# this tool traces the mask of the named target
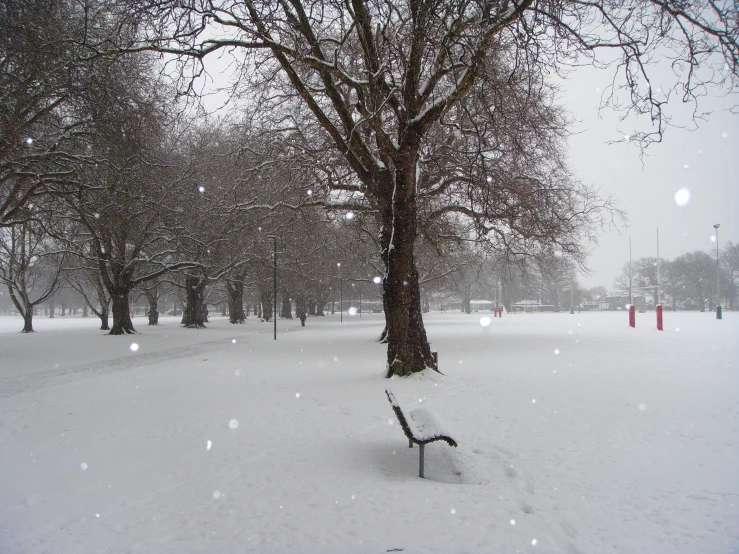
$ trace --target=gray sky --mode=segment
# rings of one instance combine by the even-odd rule
[[[633,259],[656,255],[656,231],[659,227],[661,258],[673,259],[686,252],[697,250],[715,252],[716,243],[711,240],[714,223],[720,223],[719,247],[728,241],[739,242],[739,118],[726,111],[739,100],[725,97],[718,91],[709,91],[699,106],[704,110],[713,112],[708,121],[699,122],[699,129],[692,131],[676,128],[668,129],[663,142],[650,146],[642,164],[637,147],[625,142],[608,146],[607,141],[618,140],[635,129],[635,121],[619,122],[619,115],[609,111],[598,112],[601,90],[609,81],[609,72],[586,68],[579,70],[567,80],[564,98],[565,106],[579,121],[572,130],[578,133],[569,139],[569,157],[571,165],[580,179],[617,198],[619,207],[626,210],[630,225],[619,232],[604,232],[589,260],[593,275],[579,277],[584,286],[604,285],[611,290],[614,279],[629,256],[629,235],[632,239]],[[679,98],[674,98],[675,123],[690,124],[689,112],[680,105]],[[682,207],[675,200],[676,191],[684,187],[690,189],[690,201]],[[640,122],[642,128],[649,122],[645,119]]]
[[[612,79],[612,72],[585,67],[571,74],[564,84],[563,105],[579,121],[570,129],[575,133],[569,140],[569,158],[571,166],[580,179],[617,199],[619,207],[627,212],[629,224],[619,231],[604,231],[588,262],[592,274],[578,276],[585,287],[601,285],[611,290],[615,278],[629,258],[629,235],[632,239],[632,259],[656,255],[656,231],[659,227],[661,258],[672,259],[686,252],[697,250],[715,251],[713,224],[720,223],[719,247],[728,241],[739,242],[739,116],[732,116],[727,110],[739,100],[728,98],[720,91],[710,90],[700,103],[701,110],[713,112],[708,121],[701,121],[697,130],[669,128],[662,143],[651,146],[642,162],[637,148],[629,143],[607,145],[608,141],[619,140],[639,126],[643,131],[649,122],[645,119],[619,122],[620,114],[608,110],[598,111],[602,90]],[[229,64],[230,58],[226,55],[221,58],[210,56],[206,61],[210,74],[209,82],[222,86],[233,77]],[[676,96],[669,104],[674,115],[674,124],[692,128],[691,110],[683,108]],[[675,193],[682,188],[689,188],[691,195],[690,201],[682,207],[675,202]],[[228,96],[221,92],[207,101],[211,108],[220,105]]]

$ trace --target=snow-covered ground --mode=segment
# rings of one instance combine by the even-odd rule
[[[719,322],[709,313],[665,313],[665,332],[656,332],[653,313],[638,314],[637,329],[628,328],[626,312],[534,315],[428,314],[427,330],[445,375],[430,373],[410,379],[384,380],[385,347],[374,341],[382,329],[382,316],[309,318],[305,329],[297,322],[279,322],[278,341],[273,341],[271,325],[250,319],[240,327],[216,318],[206,330],[185,330],[173,316],[152,329],[136,318],[140,334],[129,337],[105,336],[92,318],[36,319],[36,334],[20,335],[21,319],[0,318],[0,553],[342,553],[513,552],[722,554],[739,551],[739,316],[730,312]],[[383,391],[389,385],[406,410],[421,402],[444,420],[460,447],[437,443],[426,447],[426,480],[417,477],[418,449],[410,450]],[[492,317],[490,327],[480,326],[481,316]]]

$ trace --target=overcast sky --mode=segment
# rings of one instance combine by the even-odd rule
[[[589,261],[593,275],[579,277],[584,286],[603,285],[610,289],[616,276],[629,257],[629,235],[632,239],[633,259],[656,255],[657,245],[656,232],[659,227],[660,257],[672,259],[686,252],[697,250],[715,252],[716,243],[711,240],[714,224],[719,223],[719,247],[728,241],[739,242],[739,119],[726,110],[739,102],[738,98],[728,98],[713,90],[701,103],[702,108],[713,112],[708,122],[699,122],[699,129],[692,131],[675,128],[668,129],[663,143],[651,145],[642,165],[637,148],[627,143],[607,145],[608,141],[620,139],[634,128],[633,122],[620,122],[618,114],[606,111],[599,114],[597,108],[603,87],[608,84],[610,74],[589,68],[579,70],[567,80],[564,100],[567,108],[579,121],[572,129],[578,133],[569,139],[569,161],[579,178],[617,197],[619,207],[627,211],[630,225],[619,233],[614,231],[603,234]],[[690,189],[690,200],[681,207],[675,200],[675,193],[682,188]],[[675,102],[676,122],[689,123],[689,115]]]
[[[719,90],[709,90],[700,105],[702,111],[712,111],[709,121],[700,121],[697,130],[669,128],[662,143],[651,145],[642,161],[636,147],[631,143],[607,144],[633,131],[637,123],[642,130],[649,124],[645,117],[638,121],[619,121],[620,114],[607,110],[597,111],[602,91],[612,79],[612,72],[586,67],[573,72],[564,83],[562,103],[578,121],[569,140],[569,158],[576,175],[585,182],[600,188],[603,194],[615,196],[619,207],[627,212],[629,224],[618,231],[604,231],[588,262],[592,274],[579,276],[580,283],[587,287],[602,285],[611,290],[615,278],[629,258],[629,237],[632,237],[632,259],[657,255],[657,227],[660,239],[660,258],[671,259],[689,251],[703,250],[715,253],[714,224],[719,222],[719,247],[728,241],[739,242],[739,116],[729,114],[728,109],[739,102],[739,98],[728,98]],[[233,68],[228,66],[229,56],[211,57],[205,58],[212,85],[222,86],[233,79]],[[669,105],[675,123],[693,127],[689,109],[683,109],[676,96]],[[675,194],[684,187],[690,191],[690,200],[682,207],[675,201]],[[215,108],[228,98],[222,93],[208,100],[208,105]],[[654,84],[659,83],[657,70],[652,75]],[[667,81],[669,73],[662,76]]]

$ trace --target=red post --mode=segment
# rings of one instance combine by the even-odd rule
[[[662,305],[657,305],[656,307],[657,321],[657,329],[661,331],[663,330],[663,309]]]
[[[629,306],[629,324],[633,329],[635,326],[635,317],[636,309],[634,305]]]
[[[494,308],[494,318],[497,317],[497,308]]]

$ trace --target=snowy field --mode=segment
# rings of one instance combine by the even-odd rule
[[[305,329],[297,322],[279,322],[278,341],[273,341],[271,325],[251,318],[241,327],[216,318],[206,330],[182,330],[176,317],[165,317],[156,329],[135,318],[139,335],[114,338],[99,332],[96,318],[36,318],[34,335],[21,335],[21,319],[0,318],[0,553],[387,553],[653,553],[718,554],[739,552],[739,315],[729,312],[718,322],[711,313],[665,313],[665,332],[656,332],[653,313],[637,314],[637,329],[628,328],[626,312],[610,313],[507,315],[498,320],[490,314],[428,314],[427,330],[445,376],[431,373],[409,379],[384,380],[385,347],[373,341],[382,329],[382,316],[309,318]],[[406,410],[421,402],[441,416],[459,443],[458,449],[437,442],[426,448],[426,480],[418,478],[418,449],[410,450],[383,392],[388,384]],[[479,324],[482,315],[493,319],[487,329]]]

